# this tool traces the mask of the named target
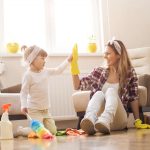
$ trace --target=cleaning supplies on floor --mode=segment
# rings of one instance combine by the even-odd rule
[[[61,131],[57,131],[56,136],[64,136],[68,135],[73,136],[77,136],[86,134],[85,131],[84,131],[81,129],[79,130],[71,128],[67,128],[66,130]]]
[[[12,124],[9,120],[8,113],[9,107],[12,105],[10,104],[4,104],[2,107],[2,108],[4,112],[2,115],[0,123],[0,139],[13,139],[13,129]]]
[[[66,134],[68,135],[75,136],[84,135],[85,133],[86,132],[81,129],[80,130],[69,128],[68,128],[66,130]]]
[[[19,126],[16,131],[15,133],[14,131],[14,137],[23,136],[24,137],[28,137],[29,134],[33,132],[31,128],[29,127],[27,127]]]
[[[29,114],[26,113],[26,114],[29,120],[30,118],[31,121],[30,126],[32,130],[36,133],[39,138],[46,139],[53,139],[54,137],[44,126],[41,122],[37,120],[33,120],[29,115]]]

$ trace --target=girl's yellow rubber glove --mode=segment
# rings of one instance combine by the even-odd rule
[[[72,75],[76,75],[80,74],[79,68],[78,65],[78,61],[77,63],[78,59],[78,49],[77,44],[75,44],[72,50],[72,56],[73,58],[71,62],[71,73]]]
[[[138,129],[150,129],[150,125],[148,124],[142,124],[142,121],[140,119],[136,119],[134,123],[135,127]]]

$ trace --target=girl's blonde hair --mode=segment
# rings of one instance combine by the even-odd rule
[[[111,44],[110,42],[106,45],[112,48],[116,54],[120,55],[120,58],[118,63],[118,67],[117,71],[119,75],[119,85],[120,85],[119,89],[119,93],[121,94],[125,91],[123,91],[123,87],[124,87],[126,83],[126,79],[128,78],[128,72],[129,70],[132,66],[131,62],[128,55],[127,50],[125,46],[122,41],[118,40],[114,40],[117,41],[121,48],[121,54],[119,54],[114,45],[115,44]]]
[[[28,47],[25,45],[24,45],[20,48],[22,49],[20,50],[24,52],[24,56],[22,57],[24,57],[24,61],[26,61],[29,55],[31,54],[35,47],[38,47],[35,45]],[[45,50],[41,49],[37,56],[40,56],[38,55],[45,57],[47,57],[47,52]]]

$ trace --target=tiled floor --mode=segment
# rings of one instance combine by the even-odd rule
[[[111,135],[103,135],[99,133],[98,133],[94,136],[89,136],[85,135],[79,136],[68,136],[56,137],[56,139],[52,141],[47,140],[35,139],[29,139],[21,137],[17,138],[13,140],[2,140],[0,141],[1,145],[1,150],[150,150],[150,129],[144,129],[140,130],[134,129],[129,129],[129,130],[113,132],[112,131]]]

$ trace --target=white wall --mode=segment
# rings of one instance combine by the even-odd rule
[[[150,7],[150,0],[102,0],[103,7],[102,8],[103,16],[104,20],[103,24],[104,28],[104,38],[105,42],[113,36],[115,35],[117,39],[121,40],[126,44],[127,48],[147,47],[149,47],[150,45]]]
[[[3,38],[4,27],[2,23],[0,23],[0,34],[1,32],[0,36],[1,34],[0,39],[0,50],[4,47],[2,46],[3,44],[3,40],[2,36]],[[3,2],[4,1],[0,0],[0,15],[1,13],[0,18],[0,22],[3,22],[4,21],[3,14]]]

